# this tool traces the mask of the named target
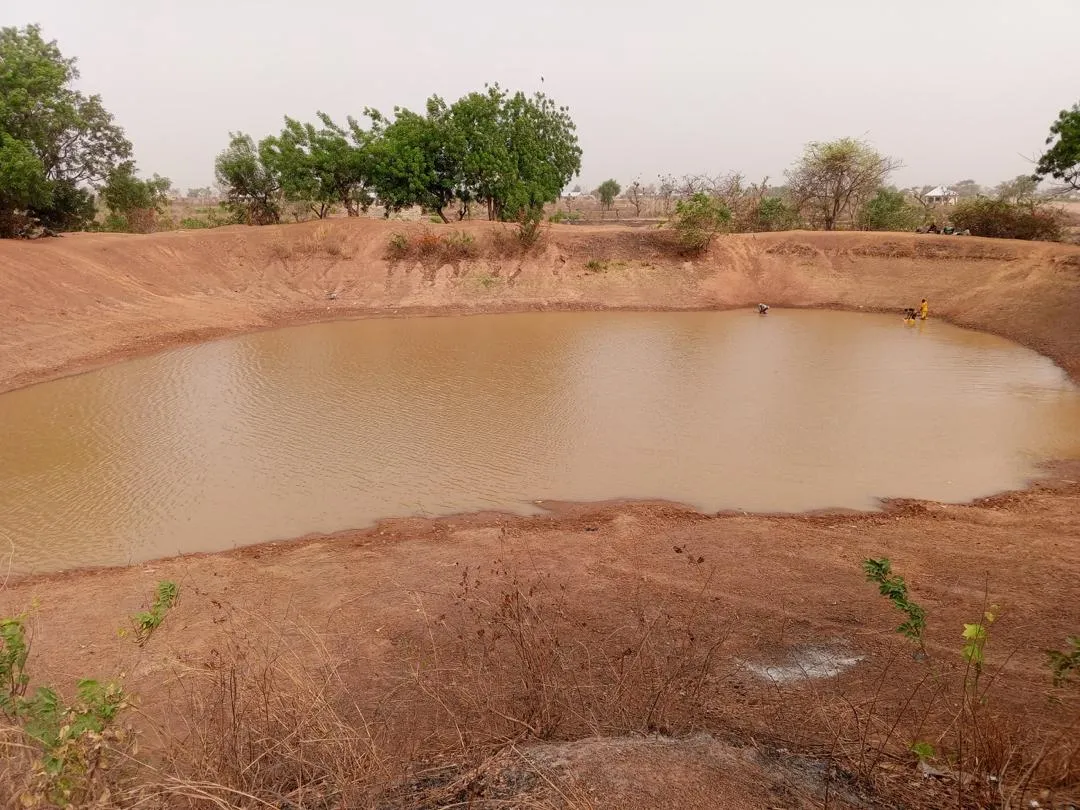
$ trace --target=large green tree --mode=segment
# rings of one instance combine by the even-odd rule
[[[441,98],[434,96],[426,104],[426,114],[422,115],[403,108],[395,108],[393,121],[374,110],[365,110],[373,122],[371,150],[373,184],[380,203],[385,206],[387,214],[415,205],[437,213],[444,222],[449,222],[444,209],[456,198],[461,182],[460,152],[452,142],[449,108]]]
[[[157,218],[164,210],[171,184],[169,179],[155,175],[145,180],[138,178],[133,162],[126,162],[111,172],[101,192],[101,196],[110,212],[105,224],[108,230],[143,233],[151,232],[155,229]]]
[[[11,236],[35,223],[64,230],[84,227],[93,215],[92,195],[87,186],[102,183],[117,166],[131,157],[131,145],[104,107],[99,96],[85,94],[71,87],[79,75],[74,58],[64,58],[56,42],[44,40],[39,26],[0,28],[0,144],[2,185],[0,189],[0,236]]]
[[[253,225],[273,224],[280,221],[280,179],[271,168],[266,165],[253,139],[247,133],[230,133],[230,145],[217,156],[215,163],[215,176],[226,195],[225,205],[241,220]]]
[[[862,141],[850,137],[828,142],[811,142],[805,148],[803,156],[787,174],[791,194],[801,212],[820,224],[826,230],[834,230],[844,219],[853,219],[864,203],[883,185],[889,174],[901,165],[899,161],[881,154]]]
[[[317,217],[325,218],[335,205],[341,205],[349,216],[357,216],[371,205],[371,159],[368,134],[357,126],[351,126],[351,133],[331,120],[324,112],[316,114],[322,126],[318,127],[286,117],[285,126],[280,135],[266,138],[259,145],[259,155],[270,173],[277,176],[285,199],[294,202],[306,203]]]
[[[1068,110],[1062,110],[1056,120],[1052,123],[1046,143],[1050,147],[1041,157],[1037,166],[1037,173],[1040,178],[1050,176],[1063,182],[1074,189],[1080,190],[1080,102]]]
[[[372,120],[371,169],[377,196],[388,212],[417,204],[447,220],[446,209],[455,201],[459,203],[458,215],[463,218],[472,202],[485,206],[489,219],[514,220],[555,200],[580,168],[581,153],[574,126],[567,110],[541,94],[510,93],[493,84],[480,93],[466,95],[450,106],[437,95],[428,100],[424,115],[396,107],[392,119],[372,110],[365,111]]]

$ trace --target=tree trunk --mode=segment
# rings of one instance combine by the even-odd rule
[[[450,221],[444,213],[443,208],[437,208],[437,212],[443,223],[448,224]]]

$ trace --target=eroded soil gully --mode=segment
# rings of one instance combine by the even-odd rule
[[[730,626],[724,659],[773,664],[796,646],[835,642],[873,663],[903,647],[891,632],[897,620],[859,571],[861,558],[888,555],[931,614],[931,646],[944,653],[955,648],[955,630],[977,613],[986,589],[1003,610],[993,632],[998,650],[1016,650],[998,680],[1008,708],[1056,722],[1036,684],[1046,680],[1041,649],[1060,645],[1080,624],[1080,464],[1060,464],[1028,489],[962,505],[893,501],[880,514],[706,515],[665,503],[567,505],[539,518],[481,514],[438,519],[392,519],[366,530],[100,571],[79,571],[7,583],[0,596],[0,611],[21,610],[36,599],[34,651],[38,677],[64,682],[77,675],[107,677],[127,665],[130,691],[146,696],[146,713],[167,712],[154,698],[161,674],[179,662],[204,663],[226,642],[222,616],[231,612],[300,622],[323,635],[328,649],[379,673],[400,665],[399,640],[415,638],[426,622],[416,600],[433,612],[449,600],[464,570],[506,569],[566,586],[567,608],[598,624],[622,625],[636,605],[695,605],[707,581],[706,620]],[[1080,371],[1080,249],[1054,245],[911,235],[788,233],[727,237],[701,262],[672,259],[646,230],[554,226],[534,253],[495,255],[488,224],[465,223],[480,247],[480,256],[460,266],[424,269],[383,259],[389,234],[419,227],[361,220],[145,236],[79,235],[32,243],[0,243],[0,391],[169,346],[256,329],[359,315],[439,314],[581,308],[726,308],[766,301],[774,306],[896,310],[926,296],[936,317],[1009,337],[1052,357],[1076,379]],[[137,661],[115,627],[146,604],[155,580],[180,581],[184,598]],[[744,707],[749,728],[772,718],[753,719],[745,671],[723,675],[742,697],[719,696],[718,712]],[[844,676],[852,692],[875,689],[869,663]],[[586,272],[590,258],[610,262],[606,272]],[[357,695],[375,688],[358,673]]]

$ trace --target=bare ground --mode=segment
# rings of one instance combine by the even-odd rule
[[[273,660],[310,642],[302,661],[332,666],[337,697],[349,696],[348,715],[382,757],[383,806],[480,806],[669,807],[938,806],[962,792],[981,804],[1002,788],[973,784],[945,758],[932,778],[920,776],[907,747],[919,738],[951,751],[962,733],[984,736],[981,768],[1008,774],[1011,790],[1045,746],[1031,796],[1062,805],[1080,783],[1077,738],[1076,691],[1052,691],[1043,653],[1080,629],[1080,466],[1060,463],[1030,489],[960,506],[904,501],[873,514],[707,515],[667,503],[553,505],[539,518],[483,514],[434,520],[393,518],[372,529],[105,571],[76,572],[9,583],[0,596],[4,612],[32,608],[34,678],[62,684],[124,672],[128,690],[139,696],[145,750],[162,750],[178,738],[191,747],[192,679],[236,669],[238,660]],[[465,225],[481,246],[479,256],[452,264],[387,261],[386,243],[397,224],[339,221],[281,227],[145,236],[84,235],[0,246],[0,391],[193,340],[285,324],[370,314],[480,312],[559,308],[721,308],[767,301],[770,305],[899,309],[927,296],[934,316],[1011,337],[1053,357],[1075,377],[1080,372],[1080,250],[1060,246],[912,235],[789,233],[725,238],[703,261],[675,258],[653,231],[553,227],[538,250],[523,254],[488,225]],[[889,556],[929,612],[928,665],[912,660],[911,646],[892,631],[900,619],[863,579],[859,563],[867,556]],[[989,601],[1001,607],[989,650],[988,695],[975,728],[956,721],[963,676],[959,632]],[[165,577],[181,583],[182,601],[145,646],[116,633]],[[821,658],[856,663],[822,678],[764,679],[756,673],[795,670]],[[444,777],[428,779],[415,763],[445,762]],[[602,274],[585,271],[590,258],[610,263]],[[475,750],[503,752],[476,766]]]

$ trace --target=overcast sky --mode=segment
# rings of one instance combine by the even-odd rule
[[[225,147],[229,130],[242,130],[258,138],[279,130],[283,114],[310,120],[319,109],[338,119],[371,106],[388,111],[395,105],[417,108],[434,92],[450,100],[494,80],[511,89],[541,89],[571,109],[584,152],[581,184],[591,188],[604,179],[655,181],[657,174],[741,171],[756,180],[766,175],[776,184],[806,141],[861,136],[906,165],[893,179],[900,185],[948,183],[969,177],[987,185],[1031,170],[1029,158],[1039,152],[1056,112],[1080,100],[1080,0],[626,0],[542,0],[535,2],[372,0],[185,0],[181,3],[146,0],[11,0],[0,7],[0,26],[40,23],[47,38],[57,38],[64,55],[78,57],[83,89],[98,93],[132,140],[141,170],[166,175],[180,188],[212,184],[214,156]]]

